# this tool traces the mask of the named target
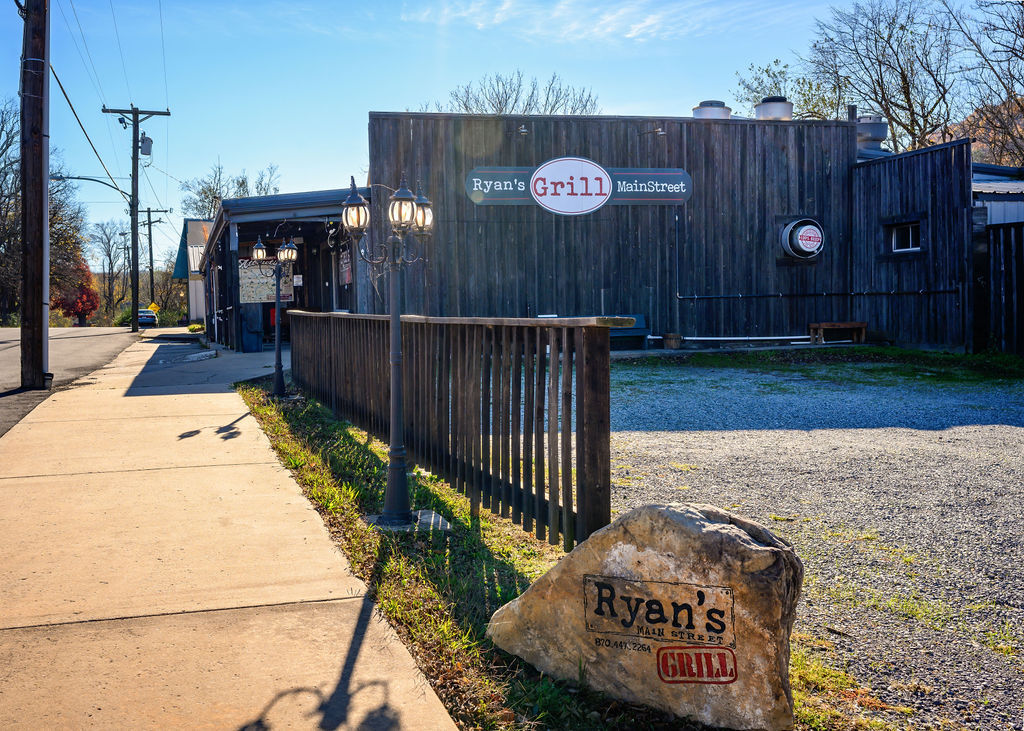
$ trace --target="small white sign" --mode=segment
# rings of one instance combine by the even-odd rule
[[[294,274],[292,280],[293,278],[293,286],[303,286],[303,275],[299,274]]]

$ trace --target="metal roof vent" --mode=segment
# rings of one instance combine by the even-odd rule
[[[859,149],[872,150],[882,150],[881,144],[888,138],[889,126],[882,116],[874,115],[857,117],[857,140]]]
[[[787,101],[784,96],[769,96],[763,98],[761,103],[755,106],[755,119],[760,120],[769,120],[780,121],[791,120],[793,115],[793,104]]]
[[[698,106],[693,108],[693,117],[696,119],[729,119],[731,115],[731,108],[726,106],[723,101],[715,100],[706,100],[700,102]]]

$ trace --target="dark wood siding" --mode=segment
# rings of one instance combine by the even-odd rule
[[[404,113],[371,113],[369,125],[370,182],[395,187],[404,170],[413,185],[419,178],[435,206],[436,229],[428,248],[429,261],[407,268],[404,311],[435,316],[523,317],[544,314],[579,316],[643,313],[654,333],[677,332],[691,336],[787,335],[805,333],[809,321],[849,319],[850,298],[806,294],[849,291],[851,170],[856,158],[855,125],[844,122],[771,122],[602,117],[500,117]],[[608,206],[583,217],[558,216],[534,206],[476,206],[463,189],[466,175],[478,165],[536,166],[550,159],[570,155],[584,156],[606,167],[680,167],[693,178],[693,197],[681,206]],[[824,225],[825,251],[812,263],[794,263],[781,255],[780,231],[785,222],[810,216]],[[376,195],[372,240],[382,240],[385,195]],[[368,305],[373,312],[385,312],[384,300],[372,296]],[[799,295],[750,299],[749,295]],[[516,133],[525,124],[528,135]]]
[[[989,320],[988,327],[989,339],[985,345],[1010,353],[1024,355],[1024,223],[996,225],[989,227],[989,245],[987,261],[988,304]]]
[[[869,322],[869,327],[902,344],[962,347],[969,329],[968,292],[971,231],[971,162],[969,141],[960,141],[858,165],[854,171],[854,199],[852,279],[854,291],[870,293],[854,298],[853,318]],[[892,225],[914,221],[920,222],[921,251],[893,253],[891,237]]]

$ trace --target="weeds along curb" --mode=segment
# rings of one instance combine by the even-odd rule
[[[455,721],[467,729],[541,728],[560,729],[699,729],[704,727],[669,717],[665,713],[616,701],[572,684],[554,681],[492,645],[485,637],[486,624],[495,609],[514,598],[558,561],[563,552],[482,509],[478,518],[470,517],[468,500],[437,477],[416,469],[409,483],[415,508],[432,508],[451,522],[452,532],[444,534],[384,534],[368,526],[362,517],[381,510],[386,473],[387,446],[333,415],[316,401],[302,396],[278,403],[269,398],[270,379],[236,384],[236,388],[270,440],[281,461],[322,516],[329,531],[384,616],[389,620]],[[797,729],[891,728],[886,723],[860,716],[864,703],[873,700],[847,674],[831,669],[818,658],[827,650],[819,642],[796,636],[792,679],[797,707]]]
[[[289,403],[275,404],[259,382],[235,385],[271,441],[277,453],[323,517],[331,535],[348,558],[355,574],[367,584],[368,593],[402,638],[453,718],[462,728],[681,728],[663,713],[615,702],[598,694],[551,680],[494,647],[484,636],[487,621],[495,609],[514,598],[556,562],[563,552],[482,510],[479,518],[470,518],[468,501],[441,481],[418,470],[409,481],[415,507],[436,510],[453,524],[450,535],[383,534],[367,526],[362,516],[380,511],[386,475],[386,446],[351,425],[337,420],[317,402],[301,397]]]

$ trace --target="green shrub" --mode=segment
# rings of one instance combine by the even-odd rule
[[[132,315],[130,309],[124,309],[119,312],[114,319],[113,325],[119,327],[131,325]]]
[[[187,322],[187,312],[179,309],[163,309],[157,312],[159,326],[168,327],[178,326],[183,320]]]
[[[205,328],[204,324],[200,323],[193,323],[188,326],[188,331],[192,333],[200,332],[204,332]]]

